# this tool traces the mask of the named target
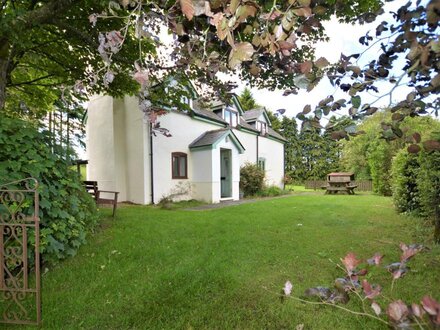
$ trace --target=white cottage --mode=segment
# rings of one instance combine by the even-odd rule
[[[109,96],[96,96],[89,102],[87,129],[87,154],[88,158],[87,179],[97,181],[101,190],[120,191],[119,200],[142,204],[158,203],[164,196],[175,200],[196,199],[212,203],[216,203],[226,200],[239,200],[240,167],[247,162],[256,163],[265,170],[267,184],[283,187],[284,167],[284,138],[273,130],[269,119],[264,109],[259,109],[243,112],[237,97],[234,95],[230,106],[218,103],[208,110],[198,108],[196,101],[192,106],[192,110],[188,112],[171,111],[167,114],[159,118],[161,125],[169,130],[172,136],[168,137],[158,134],[151,134],[151,127],[144,119],[135,97],[116,99]]]

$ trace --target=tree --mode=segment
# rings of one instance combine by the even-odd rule
[[[136,40],[129,34],[123,36],[118,32],[123,25],[118,20],[101,20],[94,29],[87,19],[91,12],[102,12],[109,9],[109,1],[75,0],[50,0],[40,1],[23,0],[19,1],[2,1],[0,5],[0,32],[0,111],[16,112],[25,109],[41,117],[52,108],[54,102],[63,95],[62,87],[74,86],[78,80],[77,89],[81,90],[84,83],[91,92],[102,92],[106,86],[112,85],[106,92],[117,95],[134,92],[139,88],[128,73],[132,68],[137,56],[132,50],[141,43],[147,52],[153,50],[151,40]],[[102,64],[104,55],[109,52],[109,45],[101,46],[103,37],[106,40],[113,40],[114,54],[108,56],[118,61],[118,74],[112,72],[110,67]],[[118,51],[118,39],[123,37],[127,47]],[[99,31],[109,31],[106,35]]]
[[[246,87],[238,97],[244,111],[246,111],[262,107],[262,106],[257,103],[250,89]]]
[[[409,117],[402,120],[400,127],[402,134],[401,138],[386,142],[385,133],[380,126],[387,126],[392,120],[393,115],[390,110],[385,110],[377,112],[373,115],[364,119],[357,128],[365,133],[355,137],[343,143],[343,147],[341,163],[345,170],[353,172],[358,179],[367,179],[373,181],[373,188],[375,192],[384,195],[391,195],[392,178],[391,173],[393,158],[398,151],[406,147],[405,141],[413,141],[414,137],[421,139],[418,132],[423,132],[424,137],[429,137],[433,131],[440,129],[440,122],[430,117]],[[424,138],[423,141],[429,141],[429,138]]]
[[[291,119],[284,115],[281,122],[281,126],[280,133],[286,138],[285,149],[285,172],[292,182],[297,182],[301,181],[303,177],[301,145],[298,136],[298,130],[296,120],[293,118]]]

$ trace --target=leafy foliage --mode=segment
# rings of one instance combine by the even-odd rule
[[[21,120],[8,118],[3,116],[0,122],[0,167],[0,183],[6,183],[28,177],[34,177],[39,181],[41,232],[40,244],[42,257],[45,262],[55,262],[66,257],[75,255],[78,249],[86,240],[86,235],[97,223],[96,207],[93,200],[83,187],[79,175],[64,161],[65,150],[57,146],[51,145],[51,136],[44,132],[39,132],[34,126]]]
[[[417,143],[423,146],[422,140],[430,140],[431,133],[436,130],[440,129],[440,122],[430,117],[408,117],[402,120],[400,124],[402,134],[401,139],[397,139],[392,141],[387,141],[381,126],[389,126],[392,121],[393,114],[388,110],[375,112],[375,114],[365,119],[358,125],[358,129],[364,132],[364,134],[354,137],[347,141],[343,142],[343,146],[341,164],[344,169],[352,172],[360,179],[369,179],[373,180],[373,188],[375,192],[383,195],[391,195],[392,191],[392,168],[393,158],[400,150],[405,149],[410,144],[416,143],[415,136],[418,141]],[[423,137],[417,132],[423,132]],[[395,173],[396,177],[400,174]]]
[[[288,194],[288,191],[286,191],[282,189],[277,186],[265,186],[261,191],[257,192],[257,196],[264,197],[274,197]]]
[[[246,163],[241,167],[240,172],[240,188],[243,192],[245,196],[252,196],[263,190],[264,184],[265,174],[264,170],[259,167],[255,164],[250,163]]]
[[[403,149],[398,152],[393,161],[392,168],[393,194],[393,198],[396,209],[400,212],[416,213],[420,211],[420,197],[417,185],[417,178],[420,167],[417,155],[408,153],[408,150]]]
[[[238,97],[244,111],[246,111],[261,107],[256,101],[250,89],[246,87]]]

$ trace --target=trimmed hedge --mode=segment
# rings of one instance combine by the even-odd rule
[[[29,177],[33,177],[39,181],[41,232],[40,241],[40,249],[43,261],[53,263],[59,260],[76,254],[78,249],[86,240],[86,235],[97,223],[98,218],[94,201],[83,187],[80,176],[72,169],[68,165],[62,157],[66,154],[65,150],[59,147],[50,147],[50,137],[46,132],[41,132],[32,124],[21,120],[2,117],[0,121],[0,185]]]

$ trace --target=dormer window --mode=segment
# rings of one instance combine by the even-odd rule
[[[260,131],[262,135],[266,135],[268,133],[267,124],[266,122],[261,121],[257,121],[256,124],[256,129]]]
[[[228,107],[224,109],[224,120],[232,127],[236,127],[238,124],[238,112],[233,109]]]

